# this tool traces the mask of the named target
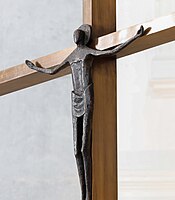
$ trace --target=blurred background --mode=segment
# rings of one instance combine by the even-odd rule
[[[118,124],[119,200],[175,200],[175,194],[175,122],[175,46],[173,42],[165,45],[141,52],[118,60]],[[0,108],[0,200],[54,200],[58,199],[69,200],[75,200],[80,199],[79,185],[73,152],[70,91],[72,90],[71,75],[1,97]],[[1,34],[0,41],[0,70],[25,62],[24,59],[33,59],[73,45],[72,33],[82,22],[82,1],[74,0],[73,4],[71,0],[31,0],[1,1],[0,29]],[[118,30],[162,16],[171,14],[175,9],[175,0],[118,0],[117,4],[117,24]]]
[[[118,128],[119,132],[118,136],[119,146],[119,185],[120,199],[129,200],[150,200],[154,199],[165,200],[171,200],[175,199],[175,123],[175,46],[173,42],[168,44],[144,51],[118,60]],[[131,1],[127,0],[118,0],[118,29],[120,29],[158,17],[171,14],[175,9],[175,0],[135,0]]]

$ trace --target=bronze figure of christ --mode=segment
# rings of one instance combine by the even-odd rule
[[[91,152],[92,136],[91,129],[93,109],[93,98],[94,100],[93,91],[93,86],[91,74],[91,70],[94,58],[102,56],[113,56],[121,50],[127,46],[135,40],[140,37],[144,34],[144,29],[142,25],[135,35],[124,43],[120,44],[111,50],[106,50],[102,51],[94,49],[88,47],[91,37],[91,25],[84,24],[79,27],[74,33],[74,41],[77,45],[77,48],[60,64],[53,67],[49,69],[42,68],[39,63],[34,64],[30,61],[26,60],[27,66],[39,72],[50,74],[55,74],[64,69],[68,63],[71,65],[73,88],[72,95],[72,112],[73,130],[74,150],[78,171],[81,189],[81,200],[92,200],[92,159]]]

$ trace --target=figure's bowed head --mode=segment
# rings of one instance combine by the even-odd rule
[[[78,46],[86,45],[90,42],[91,36],[91,26],[87,24],[85,24],[81,25],[77,30],[75,30],[73,35],[74,41],[77,45]]]

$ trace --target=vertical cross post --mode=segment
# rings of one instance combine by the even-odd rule
[[[107,59],[105,58],[94,62],[93,69],[94,95],[94,111],[93,115],[92,140],[92,162],[93,167],[92,171],[92,192],[93,200],[117,200],[117,120],[116,107],[117,103],[116,98],[116,58],[111,58]],[[83,23],[92,25],[93,29],[93,39],[103,35],[116,31],[116,0],[84,0],[83,9],[84,10],[83,17]]]

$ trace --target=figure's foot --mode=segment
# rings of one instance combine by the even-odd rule
[[[138,31],[137,30],[137,34],[140,38],[140,36],[143,36],[145,31],[144,32],[144,27],[142,25]]]

